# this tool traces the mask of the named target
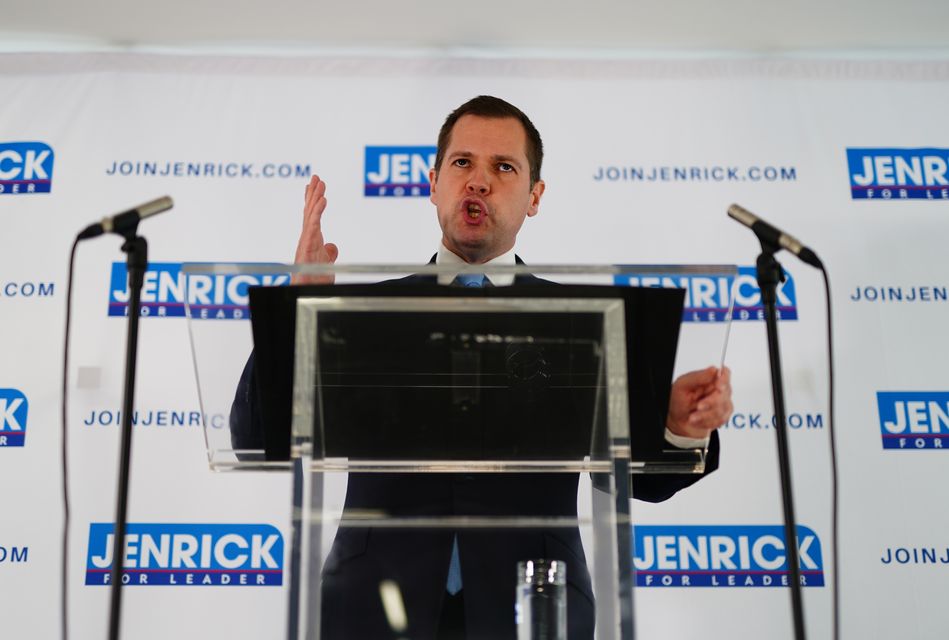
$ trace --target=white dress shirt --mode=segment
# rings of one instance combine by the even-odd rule
[[[465,260],[450,250],[441,243],[436,258],[436,265],[449,265],[466,266],[469,264]],[[482,264],[487,265],[494,265],[513,266],[516,264],[514,248]],[[514,274],[492,274],[488,280],[495,286],[508,286],[513,284]],[[457,274],[438,275],[438,283],[444,285],[451,284]]]

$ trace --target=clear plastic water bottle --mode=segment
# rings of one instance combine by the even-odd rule
[[[538,559],[519,562],[517,566],[517,581],[515,611],[518,640],[567,640],[567,630],[566,564],[559,560]]]

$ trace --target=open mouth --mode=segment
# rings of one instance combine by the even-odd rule
[[[475,200],[466,200],[461,208],[463,212],[469,220],[478,220],[484,215],[486,215],[486,208],[483,203]]]

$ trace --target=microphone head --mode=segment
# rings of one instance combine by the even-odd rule
[[[169,196],[164,196],[143,204],[137,207],[140,219],[143,219],[162,212],[172,208],[174,204],[172,198]]]
[[[746,209],[737,204],[733,204],[728,207],[727,213],[731,217],[747,227],[751,227],[754,223],[758,221],[758,217]]]

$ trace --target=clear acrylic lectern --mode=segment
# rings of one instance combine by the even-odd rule
[[[212,470],[289,471],[294,479],[287,638],[355,637],[354,630],[371,628],[374,610],[386,638],[431,636],[449,571],[459,553],[465,605],[484,609],[469,625],[514,624],[517,562],[545,559],[565,562],[570,629],[588,619],[597,639],[634,637],[631,498],[644,487],[685,485],[706,469],[706,450],[673,448],[663,437],[672,375],[723,362],[736,275],[734,266],[558,266],[464,267],[463,272],[486,274],[490,285],[477,290],[448,285],[460,271],[439,266],[187,265],[189,330],[203,416],[230,406],[230,429],[206,423],[209,462]],[[201,308],[201,277],[232,278],[237,295],[247,295],[248,285],[303,283],[299,286],[255,288],[248,295],[254,322],[254,360],[244,369],[252,348],[249,322],[218,321]],[[698,290],[714,298],[725,323],[678,323],[694,309]],[[237,388],[254,378],[253,411],[240,406]],[[251,428],[259,438],[237,438]]]

